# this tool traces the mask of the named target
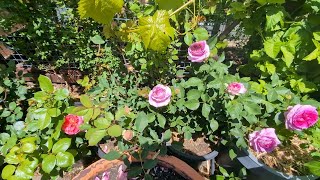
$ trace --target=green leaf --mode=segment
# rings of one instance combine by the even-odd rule
[[[227,170],[220,166],[219,165],[219,170],[223,175],[225,177],[229,177],[229,175],[227,171]]]
[[[211,109],[210,105],[209,105],[205,103],[204,103],[202,107],[202,115],[206,118],[208,118],[210,113]]]
[[[137,131],[142,132],[143,132],[143,130],[147,127],[149,122],[148,121],[147,116],[144,112],[140,112],[140,114],[139,112],[135,121],[135,127]]]
[[[94,121],[94,126],[98,128],[99,129],[103,129],[107,128],[111,125],[111,121],[105,118],[99,118]]]
[[[213,132],[214,132],[219,128],[219,124],[216,120],[212,119],[210,122],[210,127],[212,131]]]
[[[150,159],[146,160],[143,164],[143,168],[146,169],[151,169],[155,167],[157,165],[158,161],[157,159]]]
[[[278,95],[276,91],[277,90],[271,89],[269,91],[268,89],[268,94],[267,95],[268,101],[273,102],[277,100],[278,100]]]
[[[90,38],[90,40],[95,44],[99,44],[100,45],[105,43],[105,42],[100,35],[96,35]]]
[[[81,18],[91,17],[92,18],[96,21],[103,24],[107,24],[111,23],[112,19],[116,13],[120,12],[124,4],[124,0],[80,0],[78,4],[78,10]]]
[[[84,106],[88,108],[94,107],[93,106],[93,104],[89,96],[87,95],[83,95],[81,96],[80,97],[80,101],[82,104]]]
[[[103,156],[104,159],[111,161],[117,159],[118,159],[122,156],[121,155],[118,151],[112,151],[114,150],[111,151]]]
[[[11,153],[8,153],[5,157],[5,162],[7,162],[9,164],[19,164],[20,162],[19,158],[18,157],[18,156],[13,153],[9,152]]]
[[[308,61],[310,61],[316,59],[320,54],[320,52],[318,48],[315,49],[315,50],[305,57],[304,56],[303,60]]]
[[[37,125],[38,123],[38,127],[41,131],[42,130],[49,126],[51,122],[51,118],[49,114],[46,112],[45,113],[45,114],[39,118],[38,122]]]
[[[284,56],[284,58],[282,58],[286,64],[288,68],[289,66],[290,68],[290,66],[292,63],[294,59],[294,55],[289,51],[287,47],[283,46],[282,45],[281,50]]]
[[[195,89],[190,89],[192,90],[188,91],[187,96],[188,100],[197,99],[199,99],[201,95],[201,92],[199,90]]]
[[[13,111],[16,107],[16,103],[14,102],[10,102],[9,105],[9,110]]]
[[[65,168],[68,167],[72,166],[74,163],[74,157],[71,153],[67,152],[59,152],[56,156],[56,164],[57,166]]]
[[[201,79],[200,79],[196,77],[192,77],[188,79],[189,80],[184,83],[184,87],[186,88],[194,86],[198,87],[199,86],[203,84]]]
[[[4,110],[0,116],[1,117],[6,117],[10,116],[11,112],[7,110]]]
[[[37,148],[35,144],[34,143],[26,142],[28,143],[23,143],[23,146],[22,144],[21,150],[26,153],[33,153],[36,148]]]
[[[69,91],[68,90],[63,88],[64,89],[59,89],[54,93],[55,97],[54,98],[59,101],[59,100],[63,100],[69,97]]]
[[[167,11],[159,10],[158,11],[157,10],[153,16],[140,17],[139,21],[139,25],[138,32],[142,38],[144,45],[146,49],[151,49],[155,51],[164,51],[169,46],[171,42],[171,37],[173,40],[174,36],[174,28],[171,27],[169,20],[169,15]]]
[[[236,156],[237,158],[237,156],[233,149],[230,149],[229,152],[229,156],[231,159],[232,161]]]
[[[193,99],[191,100],[189,100],[185,102],[185,106],[189,109],[191,110],[195,110],[199,108],[200,104],[199,100]]]
[[[272,58],[275,59],[279,53],[281,48],[282,42],[275,42],[271,39],[270,39],[264,42],[264,48],[266,52],[267,55]]]
[[[71,138],[63,138],[61,139],[54,144],[52,148],[52,152],[56,154],[59,152],[63,152],[67,150],[70,147],[71,143]]]
[[[49,155],[48,155],[43,159],[42,164],[42,170],[45,172],[49,174],[54,168],[56,164],[56,159],[55,155],[51,154]]]
[[[193,34],[196,39],[196,41],[198,41],[207,40],[209,37],[209,35],[206,29],[201,27],[197,28],[193,33],[195,34]]]
[[[190,33],[188,31],[184,37],[184,42],[189,46],[192,44],[193,40],[193,35]]]
[[[7,179],[14,174],[14,173],[16,169],[16,167],[12,165],[6,165],[2,170],[2,171],[1,175],[2,179]]]
[[[61,113],[60,109],[56,108],[52,108],[48,110],[48,112],[49,116],[54,117],[58,117]]]
[[[165,131],[162,138],[163,141],[169,141],[171,139],[172,133],[170,129],[169,129]]]
[[[54,91],[54,88],[51,81],[48,77],[41,75],[40,75],[38,79],[41,90],[46,92],[51,93]]]
[[[107,129],[107,131],[108,135],[112,137],[118,137],[122,135],[122,127],[118,125],[114,125],[110,127]]]
[[[320,176],[320,161],[312,161],[304,164],[310,171],[312,173],[317,176]]]
[[[159,6],[159,9],[168,10],[174,10],[178,8],[183,5],[183,0],[173,0],[175,1],[169,0],[156,0],[156,2]]]
[[[166,123],[166,119],[163,115],[159,114],[157,114],[157,119],[160,127],[164,128]]]
[[[266,60],[265,67],[266,67],[269,74],[274,74],[276,70],[276,69],[275,65],[267,61]]]
[[[256,114],[261,114],[261,109],[259,105],[251,102],[247,102],[245,103],[244,104],[244,108],[247,112],[249,114],[258,115]]]
[[[102,130],[93,128],[91,129],[90,129],[86,132],[85,137],[89,142],[89,146],[93,146],[98,144],[102,139],[105,135],[106,137],[106,130]]]

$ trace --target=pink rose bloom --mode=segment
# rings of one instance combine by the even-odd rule
[[[70,135],[74,135],[80,132],[80,125],[84,123],[83,117],[82,116],[78,116],[70,114],[66,116],[65,115],[65,120],[62,126],[62,129],[66,134]]]
[[[168,105],[170,101],[171,95],[172,95],[171,90],[168,86],[163,86],[165,85],[158,84],[150,91],[149,96],[149,101],[150,105],[154,106],[155,107],[160,107]]]
[[[280,142],[275,133],[275,129],[273,128],[266,128],[259,131],[254,131],[253,133],[249,134],[249,141],[250,147],[252,147],[255,151],[260,152],[270,152],[274,150],[280,143]]]
[[[227,88],[227,92],[232,95],[237,95],[246,93],[247,89],[245,87],[242,83],[234,82],[233,82],[229,84]]]
[[[300,131],[304,129],[306,129],[314,125],[318,120],[318,113],[316,108],[310,105],[302,105],[298,104],[298,105],[288,107],[288,111],[284,113],[285,117],[285,122],[286,128],[292,130],[296,130]]]
[[[210,56],[210,50],[208,44],[207,45],[206,41],[199,41],[199,42],[192,43],[188,49],[188,59],[193,62],[202,62]]]

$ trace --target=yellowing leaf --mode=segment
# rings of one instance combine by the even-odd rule
[[[280,51],[280,50],[282,43],[283,42],[276,42],[271,39],[270,39],[264,42],[264,48],[266,52],[267,55],[272,58],[275,59]]]
[[[284,57],[282,58],[286,64],[288,68],[289,66],[290,68],[290,66],[294,59],[294,55],[290,52],[286,46],[282,46],[281,49],[282,52]]]
[[[319,57],[320,53],[319,49],[317,48],[307,56],[304,58],[303,59],[303,60],[308,61],[314,60],[315,59]]]
[[[78,4],[78,10],[81,18],[91,17],[92,18],[96,21],[103,24],[109,24],[116,13],[120,12],[124,4],[124,0],[80,0]]]
[[[163,51],[169,46],[171,42],[171,37],[173,40],[174,36],[174,28],[172,28],[169,21],[169,17],[168,12],[163,10],[159,10],[152,16],[143,17],[139,19],[139,25],[138,32],[140,35],[143,41],[144,45],[147,49],[149,48],[155,51]]]

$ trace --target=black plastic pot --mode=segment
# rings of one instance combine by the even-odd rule
[[[217,152],[219,151],[214,151],[210,153],[203,156],[194,155],[182,152],[182,151],[175,148],[169,143],[166,144],[169,151],[170,152],[175,156],[184,161],[188,163],[192,163],[192,164],[210,160],[211,162],[211,170],[210,174],[213,175],[214,175],[215,167],[215,159],[219,153]]]
[[[293,180],[314,180],[320,178],[318,177],[313,175],[303,176],[298,176],[288,175],[284,173],[271,168],[266,165],[258,160],[253,154],[246,150],[241,150],[238,152],[238,156],[237,158],[242,164],[244,166],[250,171],[251,176],[249,179],[270,180],[284,180],[288,179]]]

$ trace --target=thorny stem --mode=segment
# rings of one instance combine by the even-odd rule
[[[170,17],[172,16],[186,7],[192,3],[196,2],[194,1],[196,0],[190,0],[185,4],[181,6],[181,7],[177,9],[172,13],[171,12]]]

